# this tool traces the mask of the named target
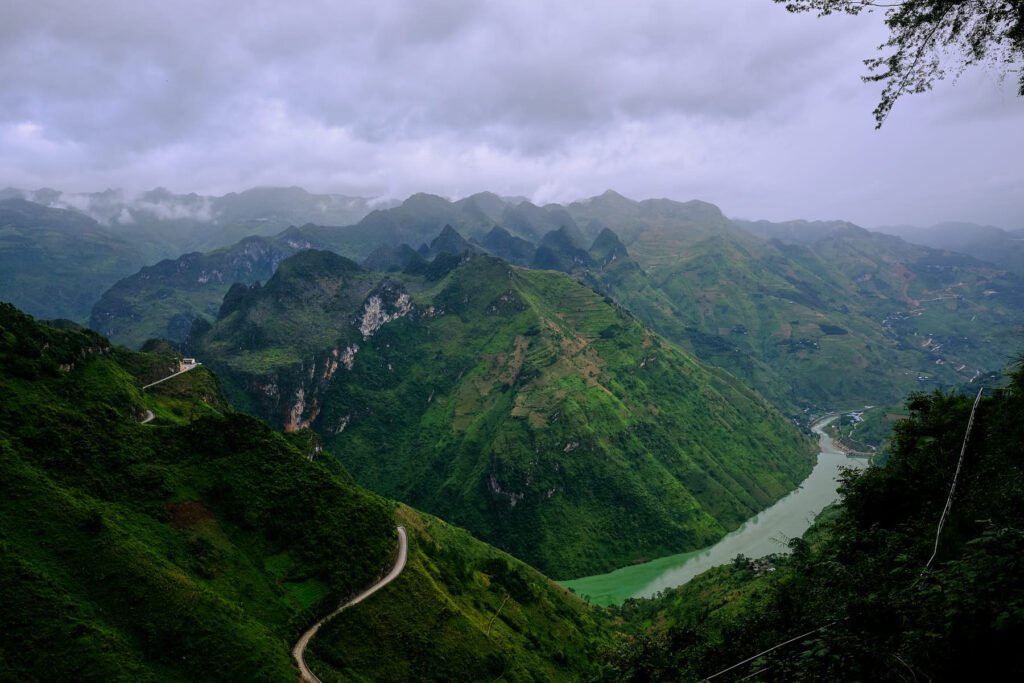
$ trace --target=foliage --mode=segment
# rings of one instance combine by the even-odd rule
[[[52,209],[19,199],[0,200],[0,300],[8,301],[38,316],[48,318],[68,318],[80,323],[87,320],[91,306],[102,291],[143,264],[144,258],[141,248],[84,215],[70,210]]]
[[[5,607],[0,618],[0,678],[191,680],[256,679],[295,680],[288,645],[317,611],[367,584],[387,561],[395,540],[389,509],[376,497],[338,480],[324,468],[309,461],[263,424],[242,414],[219,414],[220,398],[208,401],[206,414],[180,426],[138,425],[144,406],[162,401],[145,396],[126,367],[138,370],[167,361],[116,350],[92,331],[50,329],[5,305],[0,308],[0,454],[0,590]],[[171,382],[188,377],[193,389],[215,390],[197,369]],[[323,585],[312,600],[293,587]],[[186,388],[165,389],[172,395]]]
[[[318,633],[309,653],[318,676],[325,681],[452,681],[456,680],[559,681],[578,680],[595,670],[597,648],[606,633],[594,610],[528,566],[473,539],[467,532],[402,506],[396,514],[410,532],[410,555],[405,571],[384,591],[375,595],[357,609],[345,610]]]
[[[106,291],[93,306],[89,321],[90,327],[102,333],[118,344],[137,349],[148,338],[163,338],[178,343],[185,342],[192,325],[197,321],[210,322],[216,317],[223,301],[238,293],[238,288],[268,280],[281,260],[311,245],[298,230],[294,228],[272,238],[249,236],[232,245],[204,254],[193,252],[143,268],[136,273],[120,280]]]
[[[673,345],[647,331],[623,309],[564,274],[513,268],[494,258],[479,255],[456,259],[453,270],[436,283],[430,274],[384,274],[342,269],[326,274],[304,266],[316,252],[306,252],[286,261],[268,284],[218,321],[200,341],[200,353],[257,414],[289,428],[311,426],[361,484],[446,518],[562,579],[619,567],[638,559],[703,547],[789,491],[810,470],[810,448],[797,431],[759,397],[726,374],[708,370]],[[372,300],[393,319],[366,333],[360,330]],[[410,302],[404,314],[399,315],[398,300]]]
[[[906,0],[899,2],[864,0],[773,0],[792,12],[817,12],[819,16],[840,12],[853,15],[884,8],[886,24],[890,31],[888,39],[878,49],[889,53],[864,61],[871,73],[863,80],[884,83],[879,104],[874,111],[877,127],[881,127],[898,99],[903,95],[921,93],[931,89],[935,81],[946,77],[942,58],[952,52],[959,53],[959,62],[955,68],[957,76],[969,67],[987,63],[995,65],[1005,73],[1015,71],[1024,60],[1024,4],[1015,0],[974,0],[970,2],[955,0]],[[1019,94],[1024,97],[1024,73],[1019,78]]]
[[[791,416],[800,419],[848,405],[896,403],[909,392],[923,388],[957,386],[988,370],[1002,368],[1017,346],[1015,329],[1024,300],[1024,281],[971,258],[914,245],[845,223],[813,224],[797,221],[783,224],[741,223],[750,233],[703,236],[693,229],[688,245],[673,259],[620,258],[606,267],[579,274],[582,279],[613,297],[653,329],[692,351],[701,360],[724,368],[756,389]],[[625,241],[632,255],[635,245],[663,256],[685,237],[659,237],[657,231]],[[637,224],[651,209],[637,202],[631,214],[620,208],[623,217]]]
[[[7,305],[0,305],[0,554],[0,680],[106,680],[179,681],[208,680],[297,680],[290,645],[311,622],[376,579],[393,562],[395,514],[392,505],[353,485],[341,467],[319,454],[319,438],[307,430],[282,437],[254,418],[231,412],[219,395],[217,377],[200,367],[143,392],[137,387],[176,366],[174,351],[154,344],[145,355],[115,348],[93,331],[41,325]],[[411,531],[410,565],[401,579],[321,632],[313,644],[315,669],[331,681],[335,662],[347,679],[380,680],[382,676],[422,680],[419,671],[434,672],[436,680],[458,680],[470,672],[508,672],[509,680],[573,680],[589,670],[604,629],[591,608],[518,561],[475,540],[465,532],[402,507],[396,515]],[[175,417],[179,405],[204,406],[183,420]],[[138,423],[146,407],[159,416],[146,426]]]
[[[790,558],[773,558],[774,571],[754,575],[744,561],[708,572],[689,584],[653,600],[627,602],[617,615],[626,624],[617,645],[608,650],[609,680],[688,680],[706,677],[767,648],[804,633],[814,632],[730,672],[721,680],[738,680],[759,670],[758,680],[876,680],[880,681],[1014,679],[1024,674],[1016,649],[1024,635],[1024,471],[1020,447],[1024,433],[1024,366],[1015,368],[1010,387],[981,402],[949,518],[938,541],[937,561],[925,570],[936,539],[936,522],[949,494],[971,406],[971,398],[953,394],[917,394],[909,400],[910,417],[896,425],[892,456],[887,465],[848,475],[841,488],[842,502],[820,520],[811,539],[794,541]]]

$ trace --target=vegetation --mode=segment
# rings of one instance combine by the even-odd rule
[[[323,681],[334,680],[329,672],[336,672],[337,680],[354,681],[407,680],[444,682],[457,680],[556,681],[582,680],[597,672],[597,649],[607,632],[596,611],[526,565],[475,540],[467,532],[403,506],[396,513],[411,535],[410,557],[405,571],[388,588],[362,607],[344,611],[321,630],[313,642],[308,658]]]
[[[928,564],[936,543],[936,525],[950,492],[973,400],[959,394],[917,394],[908,401],[910,417],[896,425],[891,458],[885,467],[874,467],[843,481],[841,504],[820,519],[812,535],[791,542],[792,555],[754,562],[740,558],[652,601],[627,601],[618,614],[626,634],[608,653],[607,680],[698,680],[780,643],[810,633],[727,673],[721,680],[738,680],[757,671],[759,680],[872,680],[885,681],[1019,678],[1024,672],[1015,648],[1024,636],[1024,504],[1024,474],[1020,446],[1024,433],[1024,366],[1015,367],[1009,388],[997,391],[979,405],[949,517],[938,539],[936,559]]]
[[[645,324],[706,362],[721,367],[757,390],[790,417],[804,423],[808,415],[847,405],[898,403],[909,391],[954,386],[1004,366],[1017,347],[1017,324],[1024,301],[1024,281],[974,258],[913,245],[840,221],[775,223],[728,220],[716,206],[702,202],[634,201],[612,192],[566,206],[508,202],[486,193],[455,202],[418,194],[397,207],[373,212],[360,223],[343,229],[312,226],[292,229],[272,239],[252,238],[208,255],[191,254],[144,270],[112,287],[92,311],[91,326],[134,348],[151,335],[184,343],[193,322],[201,328],[215,319],[232,282],[265,282],[283,256],[298,248],[325,245],[355,258],[370,254],[366,268],[420,276],[433,282],[443,278],[464,251],[486,250],[519,266],[563,270],[627,308]],[[315,313],[300,312],[316,302],[274,308],[265,295],[259,330],[275,328],[277,317],[295,322],[280,331],[293,342],[278,344],[278,357],[268,364],[270,351],[233,362],[255,373],[283,363],[297,363],[333,344],[350,320],[318,320]],[[245,347],[261,345],[253,330],[232,330],[228,340],[249,337]],[[231,399],[246,406],[245,394],[235,391]],[[1015,244],[1008,233],[1000,244]],[[473,239],[467,242],[452,226]],[[981,255],[994,259],[992,248]]]
[[[236,283],[251,284],[268,280],[284,258],[312,245],[299,229],[292,228],[273,238],[248,237],[230,246],[206,254],[190,253],[143,268],[136,273],[122,279],[105,291],[92,308],[88,325],[117,343],[137,350],[147,339],[162,338],[179,344],[185,341],[195,320],[212,322],[231,286]]]
[[[138,386],[165,375],[177,359],[160,343],[144,354],[114,348],[98,334],[75,327],[41,325],[7,304],[0,305],[0,585],[0,680],[295,680],[298,675],[289,650],[300,632],[318,617],[373,581],[394,560],[394,507],[353,484],[332,461],[321,458],[309,434],[281,436],[256,419],[230,411],[219,394],[216,377],[200,367],[144,392]],[[517,680],[576,678],[589,667],[587,655],[600,640],[600,626],[587,606],[520,563],[470,538],[466,533],[404,509],[398,515],[412,533],[414,549],[408,584],[383,591],[359,610],[370,620],[388,603],[408,606],[410,596],[397,591],[415,589],[416,610],[404,609],[401,620],[409,633],[430,634],[455,604],[467,622],[453,621],[452,629],[475,628],[474,638],[449,637],[431,657],[489,667],[505,661]],[[381,639],[374,647],[375,657],[398,662],[408,657],[404,641]],[[346,677],[369,678],[377,661],[345,657]],[[336,639],[352,637],[365,647],[374,632],[350,623]],[[512,595],[488,634],[485,624],[496,599]],[[328,640],[323,660],[339,660],[338,642]],[[138,424],[147,408],[159,415],[152,423]],[[317,668],[330,680],[330,667]]]
[[[740,223],[749,233],[693,237],[674,260],[621,258],[609,265],[579,275],[623,304],[653,329],[688,348],[702,360],[724,368],[754,387],[792,417],[824,412],[848,405],[896,403],[912,390],[958,386],[984,373],[1004,366],[1020,342],[1016,326],[1024,299],[1024,285],[1019,278],[968,257],[909,244],[844,223],[812,224],[798,221],[786,224]],[[660,227],[651,234],[641,232],[635,239],[654,254],[670,253],[683,237],[659,238]],[[641,201],[633,204],[634,224],[654,210]],[[624,237],[631,255],[635,245]]]
[[[390,555],[394,531],[387,506],[375,497],[338,481],[322,467],[311,463],[260,422],[238,413],[212,414],[220,402],[206,403],[208,414],[180,426],[154,427],[137,424],[147,400],[126,367],[146,367],[147,358],[112,349],[94,332],[46,328],[6,305],[0,311],[0,376],[5,400],[0,408],[2,570],[4,678],[191,680],[235,678],[294,679],[288,651],[295,632],[325,606],[370,582]],[[181,388],[171,387],[157,405],[173,407]],[[210,384],[198,369],[194,385]]]
[[[894,425],[909,415],[901,405],[879,406],[840,415],[837,419],[828,426],[827,430],[840,446],[850,451],[867,454],[875,456],[874,464],[881,464],[888,456],[888,442],[893,433]]]
[[[69,210],[48,208],[19,199],[0,200],[0,300],[9,301],[38,316],[49,318],[66,318],[80,323],[87,321],[92,304],[102,291],[141,266],[144,261],[142,250],[85,215]]]
[[[423,274],[370,274],[330,253],[307,251],[284,262],[270,283],[227,302],[218,322],[196,342],[196,353],[216,368],[239,403],[288,430],[311,426],[360,483],[450,520],[560,579],[595,573],[641,559],[703,547],[792,489],[811,470],[811,445],[772,408],[726,373],[706,369],[679,349],[645,329],[623,309],[564,274],[513,268],[492,257],[438,257]]]
[[[874,111],[877,127],[881,126],[900,96],[930,91],[935,81],[944,79],[943,59],[959,53],[959,62],[955,71],[957,76],[969,67],[986,63],[996,65],[1003,73],[1019,71],[1018,67],[1024,60],[1024,10],[1020,2],[1009,0],[978,0],[971,2],[915,0],[896,2],[865,0],[773,0],[792,12],[817,12],[820,16],[835,13],[858,14],[878,8],[885,10],[885,23],[890,31],[889,39],[878,49],[889,53],[864,61],[871,73],[863,80],[884,83],[879,104]],[[1019,78],[1019,94],[1024,97],[1024,73]]]

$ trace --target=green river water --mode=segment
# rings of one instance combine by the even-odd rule
[[[785,551],[785,539],[802,536],[819,512],[837,498],[837,477],[841,467],[864,467],[866,459],[849,457],[835,446],[831,439],[822,429],[838,416],[830,416],[815,423],[811,428],[819,437],[819,455],[814,469],[798,488],[727,535],[714,545],[704,549],[664,557],[648,562],[621,568],[609,573],[560,582],[564,585],[589,598],[592,603],[603,606],[620,603],[631,597],[649,597],[662,590],[685,583],[698,574],[711,568],[729,562],[738,554],[754,558]]]

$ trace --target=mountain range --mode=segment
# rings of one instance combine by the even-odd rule
[[[258,188],[222,196],[179,195],[160,188],[133,196],[114,189],[98,193],[67,193],[49,189],[26,191],[9,188],[0,191],[0,300],[6,300],[42,318],[67,318],[83,323],[89,319],[91,309],[108,287],[142,267],[193,252],[216,250],[249,236],[274,236],[290,226],[308,223],[346,225],[362,218],[376,206],[388,206],[390,202],[338,195],[315,195],[298,188]]]
[[[405,569],[386,589],[327,623],[313,640],[305,659],[324,680],[552,680],[639,681],[703,680],[725,670],[775,680],[903,680],[902,669],[939,681],[1022,675],[1014,647],[1021,637],[1021,480],[1019,451],[1024,378],[1019,366],[1011,369],[1009,386],[982,400],[955,394],[918,395],[909,402],[910,417],[899,425],[889,463],[843,479],[841,503],[820,517],[805,538],[788,540],[789,553],[752,560],[741,556],[679,588],[603,611],[590,607],[528,566],[450,524],[361,489],[309,431],[280,434],[257,419],[234,412],[221,394],[217,376],[201,366],[145,391],[140,388],[177,370],[181,358],[159,343],[133,353],[71,323],[40,324],[8,305],[0,305],[0,513],[1,678],[15,680],[297,680],[289,650],[300,631],[379,575],[393,560],[396,523],[408,530],[411,554]],[[973,424],[968,463],[935,555],[935,512],[947,498],[966,424]]]
[[[634,201],[612,192],[573,204],[540,206],[483,192],[456,202],[421,194],[393,206],[364,201],[340,224],[344,201],[289,190],[219,199],[151,192],[142,202],[165,207],[150,213],[120,196],[0,192],[0,294],[62,319],[44,323],[0,303],[0,652],[0,679],[296,680],[290,649],[302,631],[381,576],[395,560],[398,524],[409,532],[409,564],[389,587],[323,626],[305,659],[324,680],[700,680],[764,651],[752,673],[777,680],[959,679],[1021,669],[1011,656],[1020,636],[1020,415],[1024,376],[1015,365],[1002,388],[1001,370],[1018,352],[1024,287],[1014,269],[959,251],[916,244],[840,221],[739,222],[705,202]],[[897,403],[910,390],[907,418],[895,425],[884,465],[842,476],[839,502],[782,556],[736,561],[656,598],[598,611],[553,582],[708,545],[797,486],[814,463],[807,422],[831,408]],[[945,533],[934,533],[959,453],[968,455]],[[147,244],[146,231],[170,230],[162,244]],[[91,301],[90,324],[113,338],[79,326]],[[973,405],[964,394],[988,386]],[[327,220],[308,217],[318,201]]]
[[[993,226],[962,222],[947,221],[929,227],[905,226],[884,226],[877,228],[878,232],[899,236],[909,242],[963,253],[991,263],[1024,277],[1024,229],[1008,230]]]

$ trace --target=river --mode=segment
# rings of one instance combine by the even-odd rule
[[[740,528],[728,534],[713,546],[700,550],[664,557],[648,562],[618,569],[609,573],[560,582],[564,585],[589,598],[592,603],[603,606],[620,603],[631,597],[649,597],[664,589],[680,585],[710,568],[730,562],[738,553],[753,558],[786,551],[785,541],[803,534],[820,511],[837,498],[837,477],[841,467],[865,467],[867,459],[849,457],[837,447],[823,429],[839,416],[834,415],[822,419],[811,425],[819,440],[819,453],[816,465],[799,487],[770,507],[746,521]]]

